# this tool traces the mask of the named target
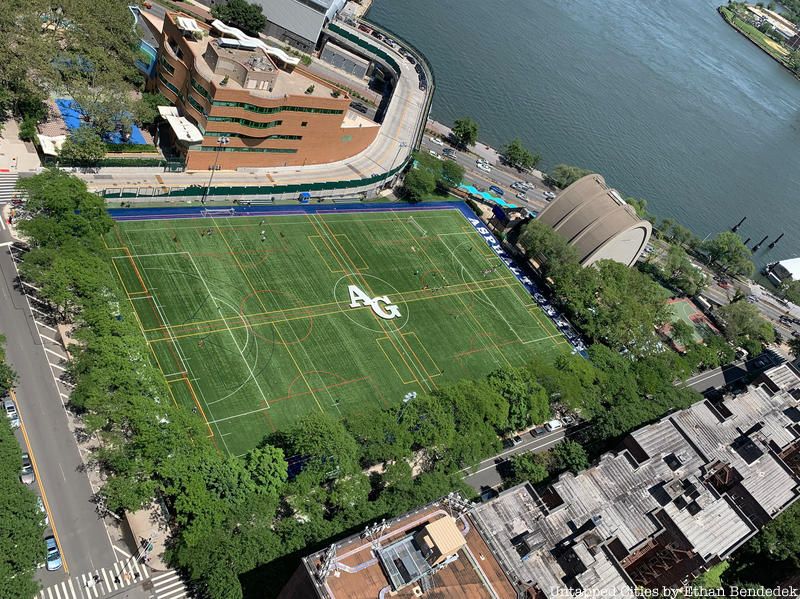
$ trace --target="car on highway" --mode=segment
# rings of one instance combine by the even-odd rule
[[[478,165],[477,163],[477,168],[482,171],[487,173],[491,173],[492,171],[491,167],[486,163],[479,163]]]
[[[454,159],[456,158],[456,151],[452,148],[447,147],[442,150],[442,154],[449,158]]]
[[[543,194],[544,198],[550,200],[554,199],[556,196],[556,194],[554,192],[550,191],[545,191]]]
[[[435,144],[440,146],[444,146],[444,143],[442,139],[436,137],[430,136],[429,138],[431,142]]]
[[[6,414],[9,420],[9,423],[12,429],[19,428],[20,422],[19,415],[15,404],[12,399],[6,398],[3,402],[3,407]]]
[[[367,107],[364,105],[358,102],[352,102],[350,106],[353,109],[361,113],[366,114],[367,112]]]
[[[428,150],[429,155],[430,155],[436,158],[439,158],[439,154],[435,151],[431,149]]]
[[[45,542],[47,554],[46,561],[46,569],[49,571],[54,571],[59,570],[62,566],[62,559],[55,539],[52,535],[45,538]]]
[[[489,190],[500,196],[503,196],[505,192],[504,191],[503,189],[496,185],[489,185]]]
[[[22,453],[22,466],[20,472],[20,480],[25,484],[32,484],[36,481],[35,475],[32,464],[29,454],[25,452],[26,453]]]
[[[522,201],[527,201],[527,197],[525,193],[521,192],[520,192],[515,195],[515,197],[518,199]]]

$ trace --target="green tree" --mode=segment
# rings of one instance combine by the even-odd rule
[[[575,166],[563,164],[559,164],[554,167],[553,171],[546,176],[545,181],[548,185],[553,185],[563,189],[567,187],[579,179],[591,173],[592,171]]]
[[[575,270],[579,268],[577,255],[574,249],[568,244],[566,240],[549,226],[538,220],[534,219],[527,223],[517,242],[525,249],[527,257],[533,258],[540,262],[542,273],[546,276],[559,276],[569,269]]]
[[[535,484],[539,483],[549,478],[549,471],[550,461],[548,453],[536,453],[530,452],[515,455],[511,457],[511,471],[512,483],[517,484],[528,482]]]
[[[229,0],[224,4],[215,4],[212,8],[212,16],[228,24],[241,29],[246,32],[256,35],[264,29],[266,25],[266,18],[260,5],[246,2],[246,0]]]
[[[739,236],[732,232],[726,231],[719,234],[702,244],[702,248],[708,255],[711,261],[715,262],[725,271],[736,275],[751,276],[754,270],[751,251],[746,247]]]
[[[405,176],[403,186],[403,193],[408,200],[414,202],[420,201],[431,195],[436,188],[436,177],[431,171],[419,165],[417,168],[412,168]]]
[[[134,120],[141,125],[148,125],[154,123],[159,116],[158,107],[171,105],[170,101],[160,93],[143,93],[141,97],[135,103],[133,107],[134,115]]]
[[[671,324],[671,337],[685,348],[688,348],[694,341],[694,327],[685,321],[683,320],[678,320]]]
[[[35,137],[37,133],[37,122],[35,118],[27,116],[22,121],[19,128],[19,138],[25,141],[32,141]]]
[[[555,447],[552,451],[554,463],[557,470],[568,470],[576,474],[589,467],[589,461],[585,450],[581,445],[574,441],[570,440],[564,440]]]
[[[359,449],[355,440],[340,421],[325,413],[313,412],[298,420],[292,428],[287,432],[287,442],[290,455],[296,455],[304,457],[307,461],[307,467],[327,476],[333,473],[345,474],[358,471]]]
[[[788,344],[792,353],[796,359],[800,359],[800,337],[792,337],[788,342]]]
[[[269,494],[277,496],[282,489],[287,480],[287,463],[281,449],[268,445],[252,449],[245,456],[245,466],[259,493]]]
[[[781,286],[779,291],[782,297],[795,304],[800,305],[800,280],[796,281],[792,280],[786,280]]]
[[[510,165],[520,170],[529,170],[535,168],[541,160],[541,155],[533,153],[524,146],[519,138],[515,138],[502,149],[503,159]]]
[[[452,160],[444,160],[441,165],[441,175],[437,183],[443,183],[443,187],[447,188],[457,186],[462,182],[465,171],[464,167]]]
[[[736,301],[721,307],[717,311],[717,315],[724,325],[724,335],[730,342],[742,347],[752,354],[757,354],[761,352],[764,344],[771,343],[775,340],[774,330],[771,324],[762,317],[758,309],[753,305],[745,301]]]
[[[506,368],[494,371],[488,375],[487,381],[508,403],[509,408],[507,421],[509,430],[514,431],[524,429],[532,424],[545,422],[550,417],[549,398],[546,390],[535,379],[531,371],[524,368]]]
[[[693,265],[685,251],[679,246],[671,244],[666,256],[663,261],[662,269],[664,278],[670,286],[682,292],[688,296],[694,296],[701,292],[706,286],[706,276],[702,271]]]
[[[476,121],[469,117],[464,117],[454,121],[452,129],[452,138],[460,148],[466,148],[473,145],[477,142],[479,128]]]
[[[795,569],[800,568],[800,504],[795,503],[784,512],[766,525],[750,542],[749,549],[773,562],[789,561]]]
[[[59,159],[70,164],[74,164],[80,166],[91,166],[96,164],[105,156],[107,148],[105,144],[97,133],[92,129],[88,127],[81,127],[70,134],[65,141],[59,152]]]

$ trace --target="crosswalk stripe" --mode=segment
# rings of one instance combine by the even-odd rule
[[[176,573],[173,571],[169,571],[153,577],[152,578],[153,581],[156,586],[159,584],[155,581],[169,577],[175,577]]]
[[[48,587],[47,590],[48,595],[49,599],[53,599],[51,598],[53,597],[51,587]]]
[[[68,581],[70,590],[72,595],[73,599],[76,599],[77,595],[76,596],[75,590],[73,584],[73,580],[71,577]]]
[[[156,590],[160,593],[168,592],[169,589],[173,589],[173,587],[182,587],[183,583],[180,579],[176,579],[170,583],[159,588]]]
[[[55,594],[57,599],[61,599],[61,595],[59,591],[59,586],[57,585],[53,587],[55,592]]]
[[[179,587],[166,592],[157,591],[159,599],[178,599],[186,596],[186,589],[182,585]]]
[[[104,567],[101,571],[102,577],[107,589],[111,590],[112,586],[111,585],[113,581],[111,582],[110,583],[109,578],[107,575],[106,570]],[[114,586],[113,589],[116,590],[116,586]]]

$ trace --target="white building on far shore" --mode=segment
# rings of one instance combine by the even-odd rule
[[[768,277],[772,282],[778,285],[786,281],[800,281],[800,257],[798,257],[777,262],[769,266],[767,271]]]

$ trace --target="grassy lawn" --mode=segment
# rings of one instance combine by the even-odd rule
[[[753,26],[739,18],[731,11],[724,7],[720,7],[720,11],[728,22],[732,24],[753,40],[768,53],[779,60],[785,57],[788,53],[784,48]]]
[[[164,374],[174,401],[202,413],[208,424],[208,431],[220,448],[238,456],[259,443],[266,434],[288,427],[300,416],[316,409],[344,417],[366,405],[386,406],[400,402],[408,391],[427,392],[445,382],[478,377],[498,367],[522,364],[533,359],[549,359],[571,348],[508,270],[463,217],[455,210],[186,219],[118,223],[107,239],[109,253],[137,315],[153,359]],[[381,319],[369,304],[351,308],[351,285],[357,286],[368,298],[384,296],[401,312],[395,319]]]

